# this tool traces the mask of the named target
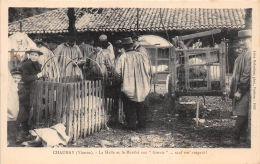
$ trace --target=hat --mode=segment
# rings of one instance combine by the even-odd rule
[[[234,38],[241,38],[252,37],[252,33],[251,30],[240,30],[242,31],[238,31],[238,36]]]
[[[77,40],[76,36],[67,36],[66,40],[67,39],[69,41],[73,42],[77,41]]]
[[[122,41],[120,40],[116,40],[115,42],[115,46],[118,47],[123,47]]]
[[[99,38],[100,41],[106,41],[107,40],[107,36],[105,35],[101,35]]]
[[[44,44],[44,42],[42,41],[43,40],[38,38],[33,41],[37,44]]]
[[[20,74],[21,76],[22,73],[21,68],[20,70],[17,66],[16,68],[12,69],[11,72],[12,75],[16,74]]]
[[[43,54],[38,48],[32,48],[29,50],[25,52],[27,53],[36,52],[40,55],[44,55]]]
[[[133,44],[133,41],[131,37],[126,37],[128,38],[124,38],[123,37],[122,42],[123,45],[128,44]]]
[[[131,31],[131,35],[133,39],[138,39],[138,38],[137,34],[133,31],[132,33]]]

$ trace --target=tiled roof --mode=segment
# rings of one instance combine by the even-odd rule
[[[245,27],[245,9],[214,9],[192,8],[165,8],[161,9],[157,8],[139,8],[138,31],[161,31],[165,29],[170,30],[175,30],[210,29],[219,28],[240,29]],[[137,8],[103,8],[101,13],[92,14],[84,12],[80,7],[76,11],[76,28],[78,32],[93,31],[137,31]],[[63,8],[61,9],[53,10],[42,14],[27,18],[22,20],[22,29],[24,33],[64,33],[68,32],[68,25],[67,8]],[[20,25],[18,21],[10,23],[9,28],[9,33],[20,31]],[[161,22],[162,19],[163,25]]]

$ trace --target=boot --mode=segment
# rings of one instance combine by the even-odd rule
[[[25,130],[21,130],[20,132],[19,130],[19,133],[16,139],[16,143],[21,143],[27,140],[27,135],[28,137],[29,132]]]
[[[29,127],[27,121],[27,120],[25,121],[24,122],[19,124],[17,128],[19,132],[19,133],[16,139],[16,143],[21,143],[25,141],[26,141],[26,139],[29,134]]]
[[[246,117],[244,116],[237,116],[236,122],[233,133],[233,136],[231,140],[228,140],[223,142],[224,144],[229,146],[234,145],[236,145],[240,143],[240,138],[241,132],[243,129],[246,119]]]

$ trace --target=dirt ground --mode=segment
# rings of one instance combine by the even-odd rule
[[[199,99],[200,101],[200,112],[199,116],[200,120],[198,128],[194,119],[196,116],[196,105],[192,104],[180,105],[182,104],[177,104],[177,114],[171,114],[169,108],[170,102],[165,90],[165,85],[156,85],[156,92],[151,92],[149,96],[150,98],[150,102],[147,114],[147,128],[134,131],[124,130],[122,126],[112,126],[97,133],[90,135],[84,139],[79,139],[74,143],[69,143],[67,147],[86,147],[90,148],[111,147],[117,147],[121,148],[125,147],[140,148],[144,147],[147,148],[235,148],[250,148],[250,143],[242,142],[239,145],[227,147],[222,142],[232,138],[232,129],[236,121],[228,116],[231,110],[231,102],[229,98],[215,97],[206,97],[204,106],[202,97],[181,97],[180,102],[190,102]],[[8,129],[8,139],[10,147],[17,147],[21,145],[15,144],[15,138],[17,134],[14,123],[10,121]]]

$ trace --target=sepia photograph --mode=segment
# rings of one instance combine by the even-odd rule
[[[87,5],[80,7],[53,7],[20,7],[8,6],[5,18],[8,22],[6,33],[2,33],[5,38],[4,48],[7,60],[2,60],[6,68],[1,67],[1,72],[5,69],[6,91],[5,98],[7,109],[6,138],[1,137],[1,143],[6,143],[6,149],[30,150],[30,148],[50,148],[52,155],[78,154],[85,155],[109,154],[140,155],[187,155],[206,156],[209,150],[243,150],[247,152],[257,147],[253,143],[259,143],[259,138],[253,141],[253,137],[259,136],[258,131],[253,134],[252,111],[256,113],[256,57],[259,53],[252,41],[254,30],[259,34],[259,28],[254,29],[254,19],[257,8],[244,6],[237,7],[206,7],[174,7],[174,5],[162,7],[147,7],[143,5],[132,7]],[[256,119],[253,124],[259,125]]]

